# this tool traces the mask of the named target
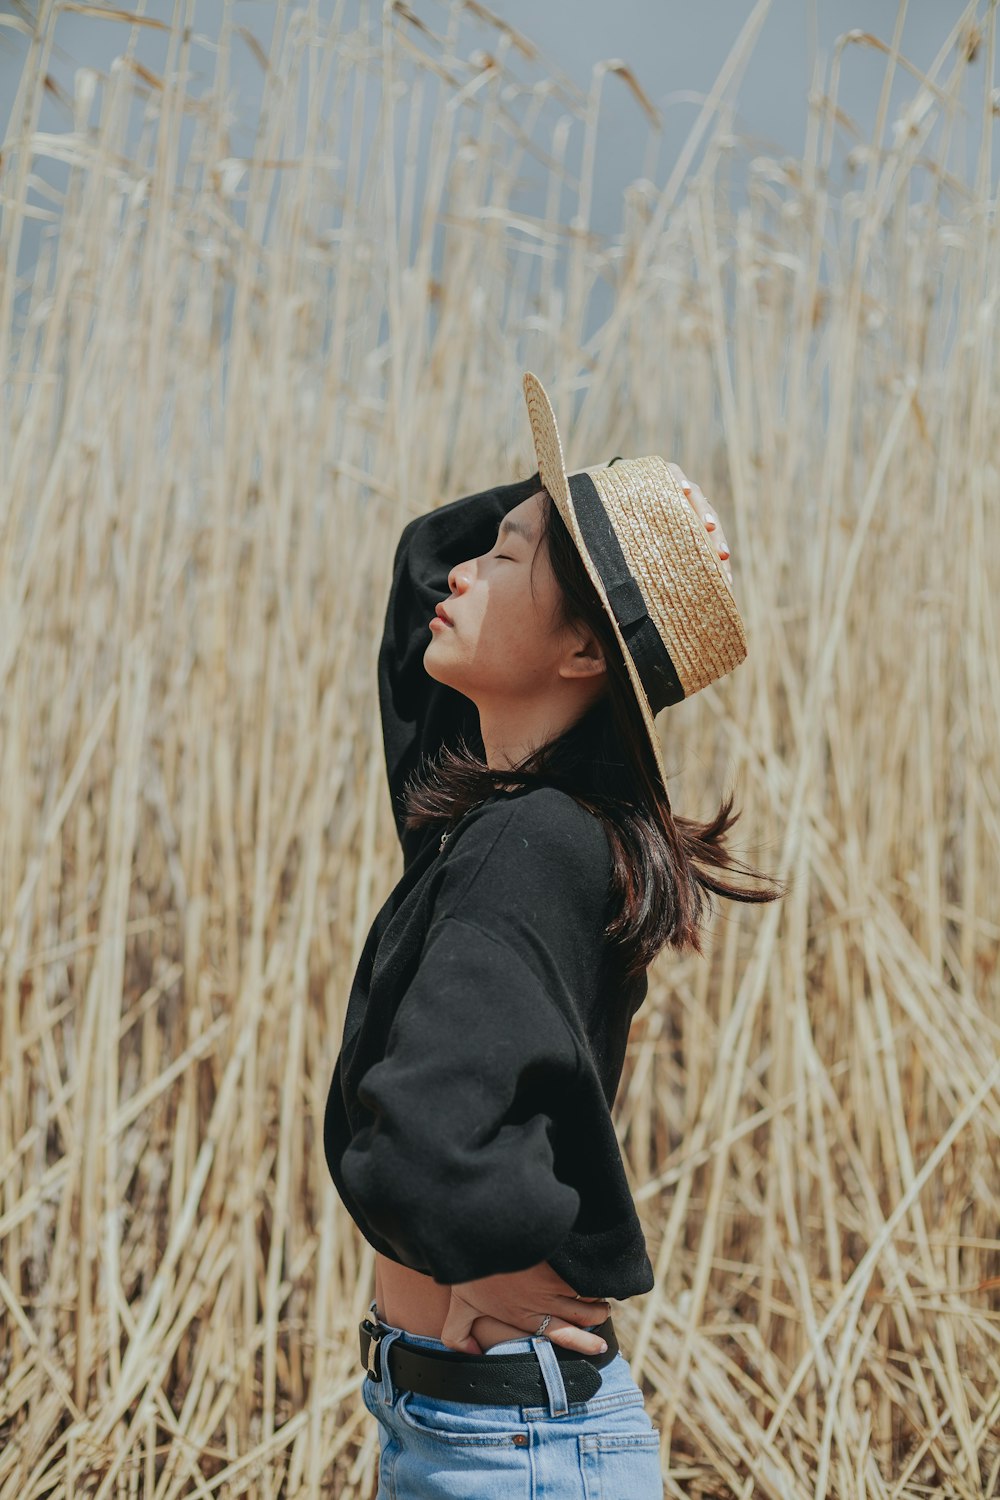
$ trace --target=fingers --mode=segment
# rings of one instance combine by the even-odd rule
[[[568,1349],[587,1354],[603,1353],[604,1341],[595,1334],[586,1329],[563,1323],[554,1317],[546,1327],[545,1335],[550,1341]]]
[[[448,1311],[439,1336],[446,1347],[461,1352],[479,1353],[504,1338],[535,1336],[543,1319],[547,1317],[543,1336],[576,1351],[592,1354],[600,1351],[602,1339],[588,1329],[605,1321],[612,1309],[608,1298],[578,1298],[570,1284],[544,1262],[520,1272],[501,1274],[452,1285]]]
[[[603,1322],[610,1314],[610,1303],[605,1299],[578,1299],[567,1296],[555,1296],[547,1310],[553,1311],[554,1315],[545,1330],[545,1336],[566,1348],[589,1354],[603,1352],[604,1342],[589,1326]]]
[[[732,569],[729,560],[731,550],[718,518],[699,486],[690,481],[679,466],[667,461],[667,466],[684,490],[693,508],[700,517],[711,537],[721,562],[723,572],[731,586],[733,581]]]
[[[441,1339],[447,1346],[460,1352],[477,1354],[482,1352],[480,1346],[471,1332],[472,1325],[477,1313],[452,1295],[447,1315],[440,1334]]]
[[[573,1297],[556,1295],[546,1306],[546,1311],[550,1311],[561,1320],[584,1326],[602,1322],[608,1317],[611,1311],[610,1303],[605,1299],[577,1299]]]
[[[473,1321],[473,1338],[480,1347],[459,1352],[484,1353],[500,1342],[514,1339],[525,1340],[537,1335],[536,1331],[541,1318],[533,1314],[512,1323],[483,1314]],[[596,1334],[567,1324],[561,1319],[553,1317],[546,1327],[543,1337],[579,1352],[590,1354],[601,1353],[601,1341]]]

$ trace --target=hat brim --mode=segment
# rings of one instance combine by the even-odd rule
[[[615,633],[645,726],[668,804],[667,775],[661,744],[646,692],[636,666],[609,602],[603,582],[586,545],[573,505],[561,442],[552,406],[542,384],[532,372],[523,372],[522,381],[541,483],[552,499],[574,542]],[[665,470],[669,481],[675,483],[669,471]]]

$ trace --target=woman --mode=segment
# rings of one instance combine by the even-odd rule
[[[405,871],[374,922],[357,968],[324,1121],[326,1159],[342,1201],[376,1253],[375,1297],[360,1329],[364,1403],[380,1423],[380,1498],[662,1497],[658,1437],[614,1332],[609,1303],[649,1291],[654,1278],[611,1119],[632,1019],[647,991],[647,965],[665,944],[698,950],[704,891],[755,902],[777,898],[783,888],[739,889],[717,872],[740,867],[724,845],[733,799],[705,826],[672,814],[653,714],[731,671],[747,654],[721,530],[680,470],[655,455],[566,474],[552,409],[539,381],[522,377],[539,468],[530,478],[451,502],[405,525],[396,552],[377,673],[388,779]]]

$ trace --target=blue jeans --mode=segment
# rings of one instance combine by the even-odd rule
[[[442,1340],[405,1331],[380,1319],[373,1299],[369,1316],[385,1330],[379,1344],[382,1381],[365,1376],[362,1387],[363,1402],[378,1422],[380,1445],[378,1500],[567,1500],[664,1500],[660,1466],[660,1435],[644,1408],[643,1397],[621,1352],[600,1370],[602,1384],[588,1401],[568,1402],[559,1364],[550,1339],[542,1335],[513,1338],[493,1345],[486,1354],[534,1352],[540,1364],[548,1400],[542,1405],[507,1405],[451,1401],[393,1387],[387,1359],[392,1343],[400,1337],[406,1345],[447,1349]]]

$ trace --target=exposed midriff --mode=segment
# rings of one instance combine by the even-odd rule
[[[385,1322],[417,1334],[439,1338],[448,1312],[451,1294],[449,1286],[436,1282],[433,1278],[394,1261],[376,1251],[375,1262],[375,1289],[378,1314]]]
[[[413,1333],[440,1339],[451,1301],[451,1287],[375,1252],[375,1284],[377,1312],[382,1321]],[[487,1314],[476,1316],[466,1333],[471,1333],[482,1352],[505,1340],[529,1337],[530,1330],[512,1326]],[[599,1322],[604,1314],[604,1309],[598,1309],[594,1321]]]

